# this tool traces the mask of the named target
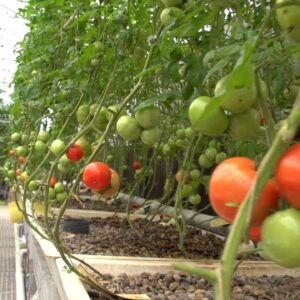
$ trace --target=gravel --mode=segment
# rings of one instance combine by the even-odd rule
[[[182,273],[153,274],[145,273],[134,276],[129,276],[122,274],[115,278],[106,273],[102,284],[112,291],[117,294],[125,293],[130,294],[147,294],[153,300],[213,300],[215,299],[212,285],[204,279],[200,279],[194,276]],[[295,278],[288,276],[266,276],[249,278],[244,276],[236,276],[232,283],[232,299],[237,300],[282,300],[286,299],[293,300],[300,299],[300,278]],[[87,289],[90,294],[92,300],[106,300],[105,296],[100,296],[96,291]]]

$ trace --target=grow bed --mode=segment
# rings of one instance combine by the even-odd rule
[[[144,218],[136,218],[130,221],[117,215],[112,215],[105,218],[93,218],[89,219],[90,225],[90,233],[88,234],[62,232],[61,237],[66,247],[70,249],[72,253],[88,255],[127,256],[153,257],[164,258],[178,258],[183,257],[183,253],[178,249],[179,238],[177,229],[175,224],[167,224],[158,221],[152,222]],[[188,226],[185,241],[185,248],[192,258],[201,259],[218,259],[221,255],[224,244],[224,239],[214,234],[209,233],[195,227]],[[252,255],[250,259],[260,259],[258,256]]]
[[[213,286],[205,280],[188,274],[171,272],[169,273],[157,273],[153,274],[147,273],[142,273],[138,275],[130,276],[123,273],[116,277],[106,274],[99,281],[110,290],[117,294],[144,294],[148,295],[150,299],[157,300],[199,300],[204,299],[211,300],[215,299],[214,295]],[[300,295],[300,277],[296,278],[289,276],[269,276],[265,275],[260,277],[253,277],[237,276],[233,279],[232,286],[232,299],[241,300],[268,300],[299,299]],[[92,300],[102,300],[107,299],[95,291],[86,286],[86,290]]]

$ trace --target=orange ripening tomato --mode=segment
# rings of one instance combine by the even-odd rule
[[[120,182],[120,177],[118,173],[115,170],[111,169],[110,168],[111,176],[111,181],[110,186],[108,189],[101,193],[104,198],[108,200],[109,199],[115,196],[119,191],[121,183]]]
[[[299,143],[292,146],[283,154],[278,163],[276,170],[275,179],[276,177],[276,183],[281,193],[289,204],[295,208],[300,209],[300,149],[300,145]]]
[[[191,181],[191,179],[188,173],[184,170],[180,170],[176,173],[175,178],[177,182],[181,182],[185,176],[185,183],[190,183]]]
[[[225,160],[216,167],[211,177],[209,187],[209,196],[211,205],[217,214],[222,218],[231,223],[233,222],[239,207],[247,195],[252,186],[256,178],[255,161],[244,157],[234,157]],[[279,193],[273,180],[269,180],[266,185],[256,204],[252,213],[251,222],[251,227],[260,225],[265,218],[278,208]]]

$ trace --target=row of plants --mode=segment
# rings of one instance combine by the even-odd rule
[[[10,113],[10,123],[6,147],[3,152],[8,156],[1,170],[3,178],[10,186],[16,197],[21,194],[21,202],[16,201],[26,221],[36,232],[53,243],[69,268],[90,284],[112,299],[119,298],[75,268],[70,259],[77,259],[65,249],[60,238],[60,225],[70,199],[78,194],[82,183],[104,199],[111,199],[121,191],[133,196],[140,192],[147,200],[159,180],[166,179],[160,200],[161,205],[172,205],[179,236],[179,248],[185,256],[186,221],[183,216],[183,207],[199,210],[202,198],[208,195],[211,205],[217,214],[233,225],[225,246],[220,266],[214,270],[204,270],[178,265],[180,269],[202,276],[216,284],[216,299],[230,299],[230,286],[239,245],[242,239],[248,240],[250,233],[263,225],[261,247],[270,259],[285,267],[299,267],[300,263],[296,243],[300,236],[299,189],[297,179],[299,172],[299,143],[294,145],[284,154],[289,145],[297,141],[297,130],[299,122],[300,56],[300,0],[257,1],[145,0],[114,1],[32,0],[18,14],[28,20],[29,31],[19,46]],[[26,205],[27,200],[35,207],[41,203],[43,208],[43,232],[36,226]],[[53,205],[59,205],[59,212],[54,218],[50,212]],[[128,169],[133,169],[134,179],[124,175]],[[158,174],[162,165],[165,175]]]

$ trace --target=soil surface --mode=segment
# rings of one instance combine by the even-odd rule
[[[107,202],[100,200],[91,200],[87,199],[80,202],[77,200],[73,198],[68,204],[67,208],[75,209],[96,210],[106,211],[113,212],[126,212],[126,208],[127,204],[123,202],[119,199],[115,199],[114,201],[107,201]],[[134,211],[131,208],[130,211]]]
[[[129,224],[127,220],[115,216],[107,218],[96,218],[90,219],[90,234],[78,234],[63,232],[61,235],[63,241],[67,247],[74,253],[80,254],[101,255],[132,256],[170,258],[184,257],[183,254],[178,248],[179,239],[177,229],[174,224],[168,225],[163,225],[163,223],[153,222],[143,219],[137,219]],[[204,233],[199,229],[194,227],[188,227],[185,240],[185,247],[189,254],[194,258],[200,258],[215,259],[219,258],[222,251],[224,242],[219,238],[212,234]]]
[[[124,293],[131,294],[147,294],[153,300],[215,300],[213,286],[204,279],[200,279],[191,275],[170,273],[166,274],[153,274],[143,273],[136,276],[129,276],[122,274],[116,278],[107,275],[102,279],[103,285],[115,293],[120,294]],[[295,278],[288,276],[266,276],[249,278],[242,276],[236,276],[232,283],[232,300],[282,300],[286,299],[293,300],[300,299],[300,278]],[[106,300],[106,297],[99,295],[96,291],[86,288],[92,300]]]

